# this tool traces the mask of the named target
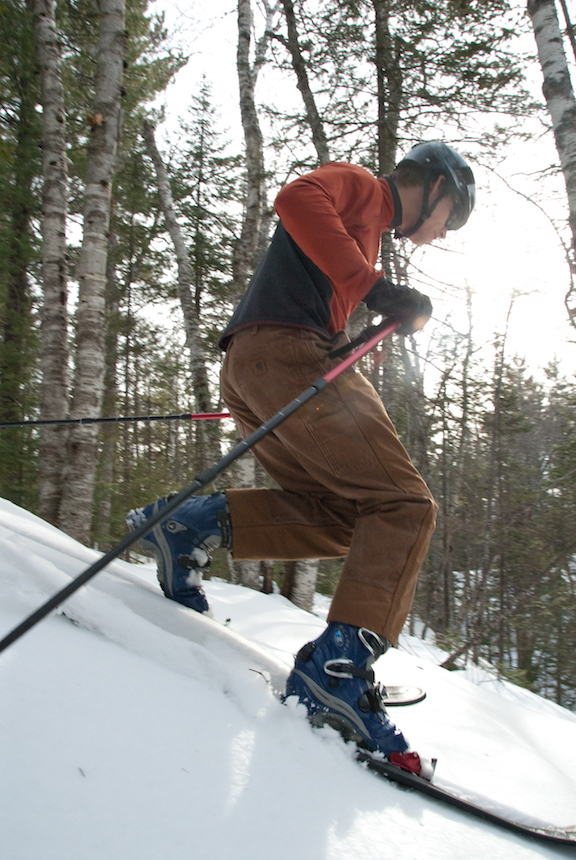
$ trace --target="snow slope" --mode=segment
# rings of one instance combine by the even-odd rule
[[[576,857],[576,849],[550,846],[505,831],[380,780],[353,761],[352,752],[332,730],[311,730],[301,707],[280,705],[264,679],[239,659],[228,658],[154,625],[97,587],[97,577],[62,606],[66,613],[48,617],[0,655],[0,860],[245,860],[393,860],[481,860]],[[381,659],[375,668],[383,682],[418,684],[429,691],[424,703],[392,712],[415,748],[439,758],[437,781],[459,784],[492,798],[497,806],[516,806],[528,815],[566,826],[576,824],[576,715],[486,674],[449,673],[439,668],[441,653],[417,639],[403,635],[401,648]],[[0,500],[0,636],[5,634],[95,559],[98,555],[13,504]],[[317,616],[304,613],[277,595],[268,596],[213,580],[206,588],[217,619],[265,648],[289,666],[293,652],[324,628],[325,601],[319,600]],[[116,562],[111,567],[155,584],[154,566]]]

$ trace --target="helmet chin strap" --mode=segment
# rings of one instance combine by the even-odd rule
[[[409,238],[417,232],[426,220],[430,217],[443,195],[440,195],[431,206],[429,202],[430,188],[430,178],[427,178],[424,183],[423,190],[423,195],[422,206],[419,218],[413,226],[407,230],[402,231],[398,229],[395,233],[395,238]]]

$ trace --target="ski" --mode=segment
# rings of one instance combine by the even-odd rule
[[[366,765],[368,769],[389,781],[409,790],[414,790],[494,824],[523,835],[531,837],[551,843],[576,847],[576,826],[562,827],[552,827],[545,822],[536,821],[528,822],[521,821],[522,815],[518,812],[518,820],[489,808],[491,802],[486,799],[485,804],[466,798],[408,771],[394,765],[382,757],[364,750],[358,749],[357,760]]]
[[[409,686],[398,686],[389,685],[381,687],[381,691],[383,704],[387,707],[398,707],[416,704],[423,701],[426,697],[426,693],[422,688]]]

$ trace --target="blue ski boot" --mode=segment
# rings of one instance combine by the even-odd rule
[[[139,541],[143,548],[153,553],[157,564],[157,572],[159,583],[166,596],[201,613],[209,613],[210,609],[202,584],[202,571],[208,569],[210,562],[209,551],[221,546],[231,549],[231,526],[225,492],[206,496],[194,496],[186,500],[164,520],[157,524]],[[162,498],[145,507],[130,511],[126,519],[129,529],[134,530],[167,504],[168,499]]]
[[[346,740],[352,740],[369,751],[382,753],[391,761],[401,767],[419,773],[419,758],[416,753],[408,752],[408,745],[402,733],[389,718],[384,708],[379,685],[375,685],[372,664],[390,647],[390,643],[369,630],[341,623],[330,623],[318,639],[303,646],[295,658],[295,667],[287,679],[286,698],[294,695],[307,707],[311,724],[318,726],[327,723],[339,731]]]

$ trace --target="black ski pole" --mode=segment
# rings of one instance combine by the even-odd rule
[[[220,412],[218,413],[188,413],[159,415],[137,416],[102,417],[86,417],[74,419],[58,419],[32,420],[12,422],[4,422],[0,423],[0,429],[30,426],[35,427],[49,425],[84,425],[100,423],[111,423],[178,420],[217,420],[231,417],[228,412]]]
[[[223,458],[199,474],[190,485],[175,496],[159,511],[127,536],[71,582],[50,598],[0,641],[0,652],[2,652],[45,617],[111,562],[148,532],[195,492],[210,483],[231,464],[293,414],[303,405],[326,388],[329,383],[376,346],[378,342],[392,334],[397,327],[398,323],[382,324],[377,327],[377,332],[364,344],[330,371],[312,383],[310,387],[227,453]]]

